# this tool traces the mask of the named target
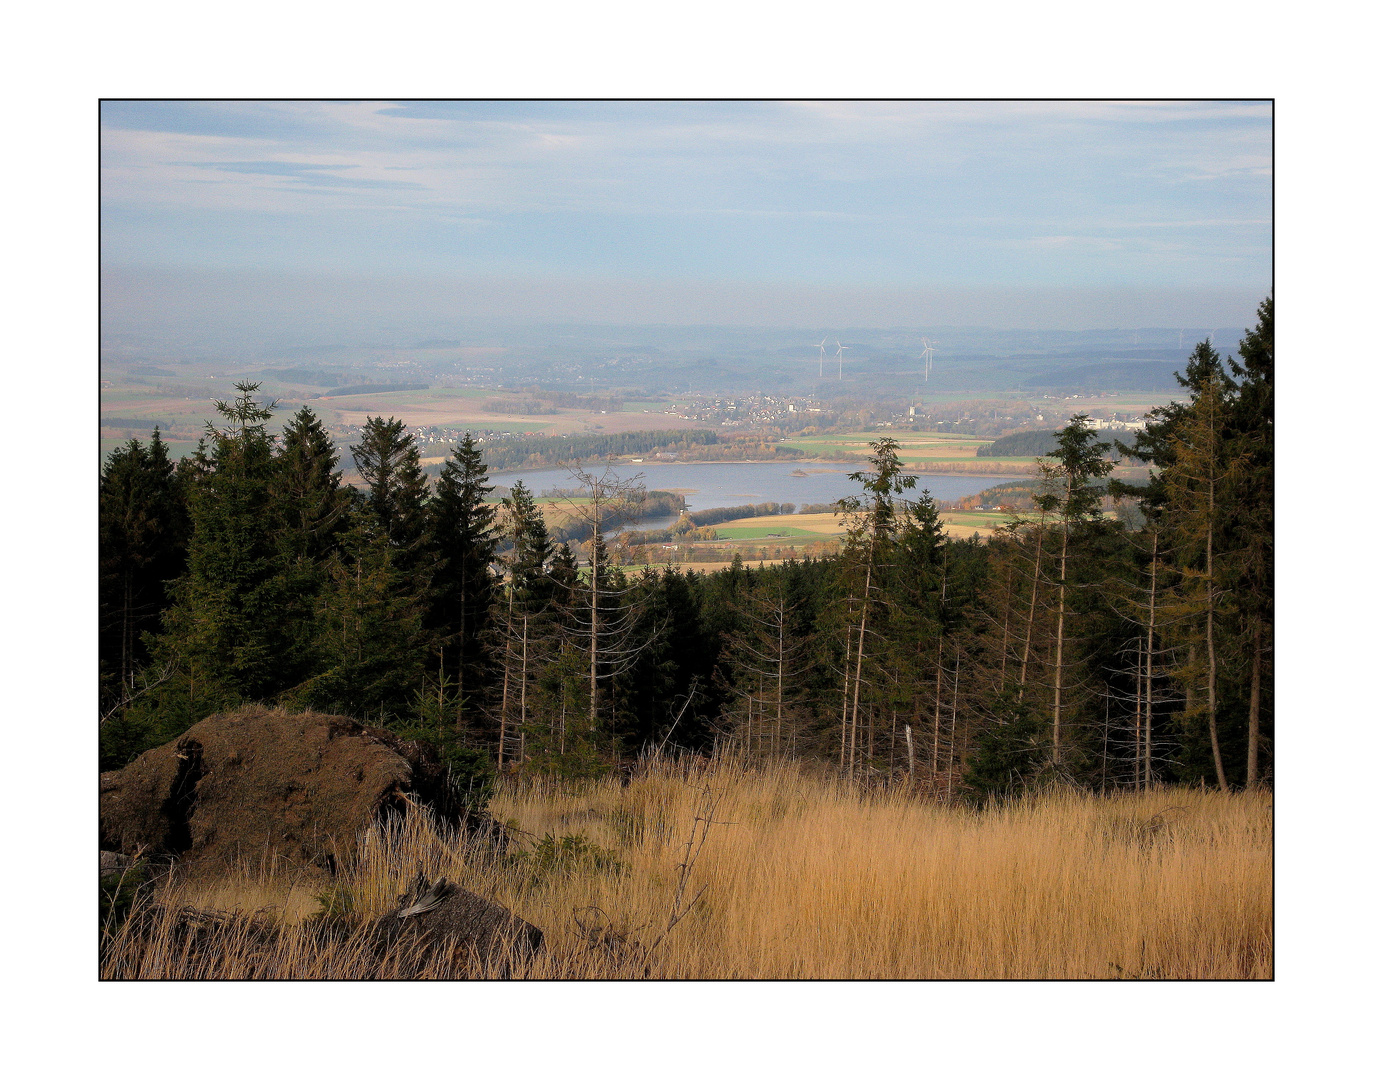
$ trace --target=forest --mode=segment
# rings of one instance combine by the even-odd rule
[[[1273,781],[1273,302],[1266,299],[1235,357],[1224,359],[1205,341],[1191,352],[1177,402],[1154,411],[1132,444],[1102,441],[1076,416],[1044,454],[1030,504],[988,538],[950,540],[930,498],[910,498],[917,479],[901,470],[895,441],[879,437],[840,512],[846,531],[840,553],[704,575],[667,566],[629,573],[609,555],[605,530],[630,519],[644,492],[575,465],[564,512],[583,524],[559,543],[534,496],[520,484],[498,501],[486,473],[516,448],[481,449],[469,435],[432,478],[402,421],[371,417],[351,453],[364,486],[342,485],[339,448],[307,406],[272,436],[273,406],[242,382],[192,455],[174,464],[159,436],[130,440],[103,463],[100,480],[100,768],[115,769],[215,712],[254,702],[339,713],[435,744],[472,792],[488,791],[492,775],[595,779],[652,755],[730,755],[744,763],[808,762],[863,783],[903,782],[932,799],[981,803],[1051,784],[1109,792],[1181,784],[1229,790]],[[1110,479],[1112,460],[1124,454],[1151,465],[1150,479],[1135,486]],[[590,454],[641,450],[599,437]],[[705,443],[709,432],[657,434]]]
[[[532,435],[493,444],[483,448],[483,464],[486,468],[496,470],[558,466],[570,460],[583,461],[655,451],[679,451],[689,446],[714,446],[720,441],[714,431],[685,429],[654,432],[631,432],[612,434],[558,436]]]
[[[1055,432],[1051,430],[1031,430],[1015,432],[1001,437],[989,444],[977,447],[976,456],[983,457],[1013,457],[1017,456],[1038,457],[1045,455],[1055,447]]]

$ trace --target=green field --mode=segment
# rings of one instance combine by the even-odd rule
[[[1004,525],[1014,518],[1014,514],[995,511],[946,511],[941,513],[941,517],[947,524],[967,527],[993,529]]]
[[[717,536],[723,540],[800,539],[808,541],[830,539],[830,537],[820,533],[784,526],[738,526],[729,525],[716,528]]]

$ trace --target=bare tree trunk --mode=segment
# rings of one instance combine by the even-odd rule
[[[511,670],[513,666],[513,605],[514,589],[512,577],[508,595],[507,620],[505,630],[505,656],[503,666],[503,676],[497,761],[497,771],[500,772],[504,766],[509,714],[510,684]]]
[[[1261,622],[1256,622],[1252,659],[1246,766],[1246,786],[1253,789],[1259,782],[1258,764],[1259,726],[1261,699],[1261,659],[1263,640],[1263,627]]]
[[[864,655],[865,637],[872,570],[872,561],[870,557],[865,584],[865,589],[860,617],[857,654],[855,666],[853,716],[853,737],[850,748],[850,776],[856,763],[856,746],[858,734],[858,709],[861,692],[862,678],[861,674]]]
[[[1145,758],[1144,781],[1146,789],[1151,788],[1153,780],[1152,759],[1153,750],[1152,733],[1153,705],[1153,676],[1154,636],[1156,621],[1156,593],[1158,562],[1158,534],[1156,530],[1153,536],[1153,550],[1151,562],[1149,611],[1146,647],[1145,700]]]
[[[599,614],[599,553],[601,546],[598,541],[600,534],[599,521],[593,524],[592,539],[592,568],[590,586],[591,609],[590,614],[590,730],[595,730],[597,720],[599,700],[598,672]]]
[[[1012,575],[1013,565],[1008,557],[1006,573],[1006,600],[1004,612],[1002,649],[1000,674],[998,686],[998,692],[1004,692],[1009,654],[1009,645],[1010,623],[1012,612]]]
[[[843,703],[841,713],[841,741],[840,764],[841,772],[845,769],[847,758],[848,720],[850,679],[850,661],[852,649],[852,634],[853,628],[851,624],[846,626],[846,648],[844,666],[844,680]]]
[[[1134,747],[1133,788],[1138,791],[1141,786],[1142,754],[1143,673],[1144,661],[1142,647],[1137,649],[1136,686],[1134,701]]]
[[[1054,686],[1052,741],[1052,762],[1057,767],[1061,761],[1061,721],[1063,678],[1063,654],[1066,599],[1066,564],[1068,545],[1068,523],[1066,518],[1063,523],[1063,532],[1059,570],[1060,575],[1056,643]],[[1067,495],[1071,498],[1071,487]]]
[[[1027,617],[1024,645],[1019,683],[1018,702],[1023,702],[1028,670],[1028,665],[1037,600],[1037,596],[1041,567],[1044,518],[1044,513],[1041,509],[1040,521],[1036,533],[1036,551],[1029,611]]]
[[[931,791],[934,792],[938,775],[940,726],[941,716],[942,665],[942,632],[938,642],[935,698],[933,720],[933,738],[931,768]]]
[[[1222,791],[1229,791],[1219,744],[1217,716],[1217,669],[1214,634],[1215,599],[1213,569],[1215,483],[1213,478],[1209,485],[1206,560],[1206,592],[1207,612],[1206,629],[1208,664],[1207,682],[1208,698],[1208,726],[1218,783]]]
[[[956,651],[956,657],[953,693],[950,741],[949,772],[947,788],[947,797],[951,800],[955,766],[955,757],[957,742],[957,716],[959,673],[961,661],[961,651]]]
[[[780,756],[782,724],[782,714],[784,667],[784,630],[785,596],[780,594],[780,585],[779,587],[778,628],[778,660],[776,713],[772,749],[774,760]]]
[[[746,710],[746,724],[745,739],[743,745],[743,755],[746,763],[751,756],[753,716],[753,695],[746,690],[745,694]]]
[[[464,691],[464,679],[467,656],[467,575],[465,567],[463,572],[460,576],[458,620],[458,650],[457,711],[457,724],[461,728],[463,708],[465,700]]]
[[[528,646],[528,616],[527,612],[522,615],[522,642],[520,700],[520,757],[522,761],[525,756],[525,741],[527,729],[527,694],[528,680],[527,676]]]

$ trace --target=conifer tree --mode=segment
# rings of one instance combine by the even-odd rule
[[[1216,781],[1222,790],[1229,790],[1220,735],[1221,622],[1229,622],[1234,608],[1234,592],[1223,588],[1220,564],[1225,551],[1226,518],[1245,459],[1226,446],[1224,430],[1227,418],[1227,381],[1219,371],[1202,380],[1187,411],[1172,425],[1169,461],[1160,478],[1170,531],[1182,557],[1183,604],[1194,613],[1188,641],[1199,661],[1200,672],[1191,674],[1194,681],[1204,683],[1206,727]]]
[[[237,383],[238,396],[231,403],[215,401],[223,426],[207,425],[208,448],[200,477],[191,487],[190,507],[193,526],[186,575],[176,584],[164,645],[183,656],[194,675],[240,697],[265,699],[286,686],[295,642],[286,617],[286,596],[272,487],[275,480],[274,438],[265,431],[273,409],[257,400],[258,383]]]
[[[1058,434],[1057,447],[1047,455],[1057,462],[1046,471],[1046,488],[1035,500],[1042,509],[1055,515],[1059,533],[1056,624],[1054,644],[1052,724],[1053,765],[1058,766],[1062,763],[1065,678],[1067,670],[1065,651],[1070,545],[1074,529],[1082,524],[1101,520],[1100,502],[1106,488],[1091,482],[1108,476],[1114,465],[1106,456],[1109,444],[1095,439],[1087,425],[1087,414],[1077,414]]]
[[[847,526],[843,559],[847,569],[847,593],[842,603],[845,635],[844,690],[840,721],[840,766],[851,776],[857,767],[860,739],[866,734],[869,748],[872,744],[872,710],[868,709],[868,730],[861,725],[865,690],[874,680],[874,659],[870,654],[870,638],[877,634],[887,601],[886,580],[893,556],[893,541],[903,492],[917,486],[918,477],[902,474],[898,442],[887,436],[870,442],[872,471],[851,473],[850,479],[862,483],[865,495],[838,500],[835,511],[846,515]]]
[[[335,470],[339,456],[329,435],[311,409],[306,405],[285,425],[276,457],[272,489],[273,512],[281,564],[283,616],[290,627],[286,681],[296,683],[312,675],[321,660],[314,652],[319,631],[315,619],[320,593],[329,587],[328,562],[337,550],[339,539],[348,526],[348,513],[354,491],[340,487],[341,473]]]
[[[486,469],[472,435],[468,433],[440,471],[430,509],[430,529],[435,566],[431,587],[429,621],[444,652],[444,668],[454,673],[458,717],[485,693],[490,672],[488,633],[497,582],[493,569],[498,534],[495,506],[486,500],[493,488],[486,481]]]
[[[121,688],[121,696],[132,692],[135,671],[149,659],[143,635],[159,630],[169,584],[184,570],[190,525],[184,486],[172,464],[156,427],[146,447],[137,438],[112,453],[101,471],[99,494],[100,616],[99,655],[102,668]]]
[[[566,627],[569,643],[586,655],[587,717],[590,731],[614,725],[613,710],[606,710],[605,696],[614,677],[629,668],[643,643],[636,643],[632,632],[640,611],[626,601],[627,585],[623,573],[611,568],[604,540],[605,529],[633,520],[645,494],[640,477],[621,480],[608,468],[597,475],[575,465],[569,470],[583,494],[566,502],[565,509],[588,528],[590,536],[583,546],[588,556],[589,569],[581,593],[582,602],[565,609],[572,620]]]
[[[761,572],[755,588],[736,595],[732,605],[739,629],[725,637],[736,695],[731,726],[734,739],[742,746],[745,759],[761,756],[776,758],[795,752],[801,734],[800,725],[805,706],[801,680],[810,665],[810,636],[806,631],[792,583],[794,562]]]
[[[507,559],[500,627],[502,642],[500,653],[501,683],[496,767],[502,768],[508,757],[523,758],[523,743],[529,727],[531,684],[536,681],[545,663],[549,633],[548,619],[553,597],[547,567],[552,551],[542,513],[523,482],[517,482],[510,497],[501,500],[504,512],[503,533],[512,541]]]
[[[1248,331],[1239,346],[1240,362],[1231,361],[1231,370],[1238,383],[1233,412],[1239,453],[1246,462],[1236,484],[1234,525],[1238,533],[1237,553],[1232,565],[1232,576],[1249,651],[1249,699],[1246,732],[1246,785],[1255,786],[1261,779],[1259,760],[1261,719],[1266,702],[1271,702],[1272,670],[1274,559],[1274,310],[1271,296],[1259,306],[1257,325]]]
[[[273,486],[277,513],[280,519],[282,549],[287,555],[308,563],[320,562],[331,553],[344,526],[349,499],[340,485],[341,473],[336,471],[339,455],[329,435],[318,418],[307,404],[283,428],[277,462],[277,473]]]
[[[398,550],[368,503],[354,511],[349,529],[341,535],[338,549],[326,564],[330,585],[320,593],[316,617],[319,633],[314,649],[318,658],[315,672],[289,693],[293,704],[339,712],[381,724],[408,711],[420,686],[430,639],[424,628],[422,598],[415,589],[415,577],[396,568]]]
[[[402,572],[412,570],[421,562],[427,524],[425,506],[428,495],[428,484],[419,460],[419,453],[414,434],[406,431],[405,423],[394,418],[368,417],[359,444],[349,447],[359,471],[369,487],[369,502],[379,525],[397,551],[395,563]]]

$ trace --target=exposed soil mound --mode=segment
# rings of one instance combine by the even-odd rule
[[[196,869],[225,869],[240,859],[259,861],[268,849],[291,864],[334,869],[334,860],[352,855],[360,832],[388,811],[404,812],[409,798],[427,803],[446,819],[457,820],[462,807],[451,801],[445,770],[435,750],[427,744],[402,740],[388,731],[367,728],[349,718],[310,712],[295,713],[251,707],[203,719],[175,741],[147,752],[122,769],[100,775],[101,847],[119,852],[177,856]]]

